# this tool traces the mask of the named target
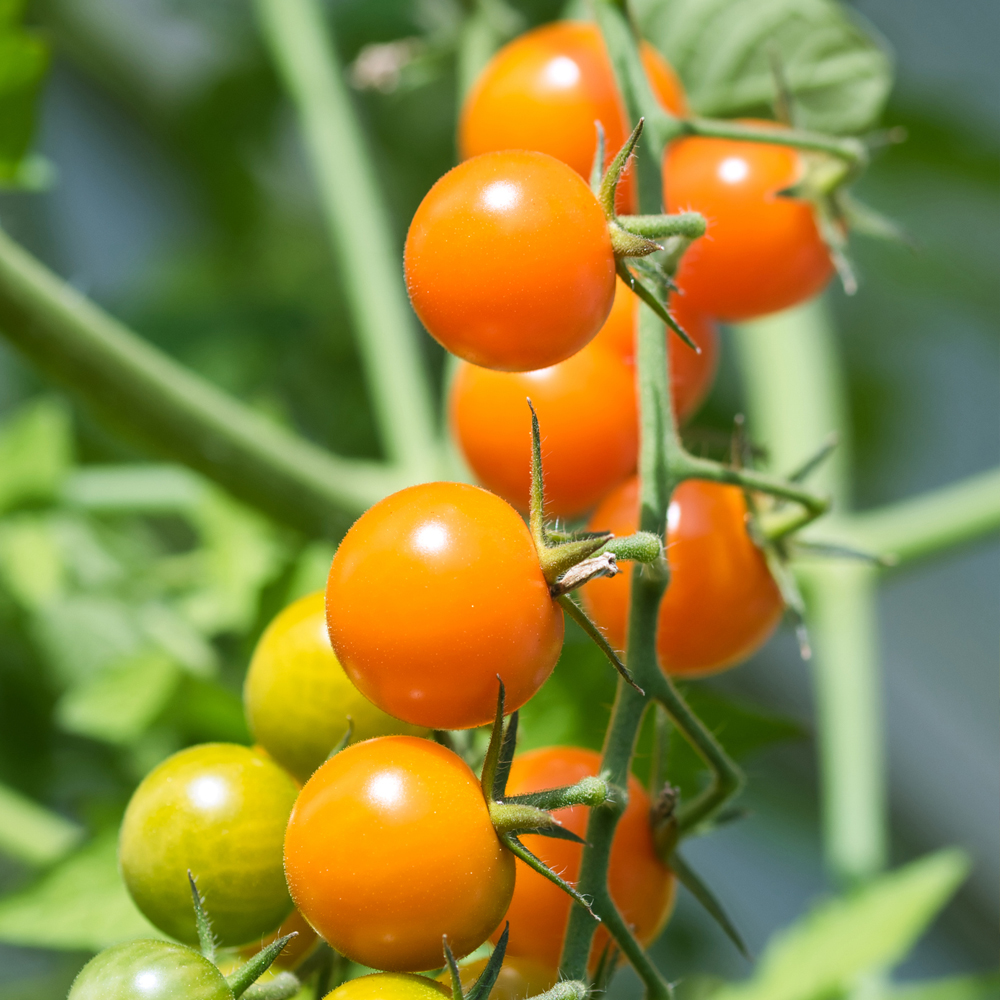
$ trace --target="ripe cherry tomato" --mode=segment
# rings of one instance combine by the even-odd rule
[[[220,970],[210,961],[190,948],[161,940],[135,940],[106,949],[88,962],[78,974],[69,991],[68,1000],[179,1000],[233,1000],[233,993]]]
[[[608,883],[612,898],[641,943],[649,944],[660,932],[672,908],[675,887],[673,875],[656,855],[650,823],[650,798],[636,778],[630,775],[628,787],[629,803],[617,826],[610,856]],[[572,900],[562,890],[518,860],[516,889],[505,919],[510,922],[507,955],[536,960],[553,968],[559,965]],[[508,796],[571,784],[600,772],[600,756],[592,751],[563,745],[527,752],[515,758],[507,784]],[[533,835],[522,837],[525,846],[571,883],[577,879],[582,857],[582,845]],[[587,806],[572,806],[554,812],[566,828],[580,836],[585,836],[589,810]],[[591,952],[591,963],[595,963],[607,941],[606,931],[598,930]]]
[[[485,154],[463,162],[439,179],[418,207],[407,236],[404,257],[406,281],[413,307],[429,332],[449,351],[477,365],[507,371],[535,370],[562,361],[578,351],[600,330],[614,298],[615,262],[604,212],[589,188],[573,170],[552,157],[537,152],[511,151]]]
[[[332,562],[327,589],[327,616],[332,645],[346,672],[365,696],[388,713],[414,724],[435,728],[469,728],[490,722],[495,714],[499,675],[504,681],[509,712],[525,703],[548,677],[560,653],[564,628],[562,611],[551,598],[528,528],[512,507],[495,495],[471,485],[433,482],[405,489],[377,503],[358,519],[342,541]]]
[[[499,975],[489,995],[490,1000],[524,1000],[547,991],[555,985],[559,978],[557,968],[526,958],[505,956]],[[464,991],[468,992],[485,969],[489,958],[482,958],[459,966],[461,983]],[[451,983],[450,972],[446,969],[436,979],[450,989]]]
[[[593,342],[565,362],[533,372],[517,373],[497,372],[462,363],[455,375],[450,392],[451,425],[464,456],[481,483],[523,511],[528,507],[531,459],[531,420],[527,397],[533,402],[540,422],[547,513],[568,518],[590,509],[613,487],[634,471],[638,453],[638,424],[634,369],[617,355]]]
[[[830,254],[820,234],[811,206],[805,201],[778,195],[801,178],[803,170],[800,154],[790,147],[714,138],[688,137],[671,143],[666,150],[663,168],[664,199],[668,212],[700,211],[709,223],[706,235],[694,242],[683,257],[677,278],[693,308],[726,321],[744,320],[784,309],[810,298],[823,288],[833,272]]]
[[[154,768],[135,791],[124,816],[119,840],[119,862],[126,886],[137,906],[156,927],[179,940],[197,944],[197,933],[187,870],[193,873],[219,943],[228,946],[242,945],[274,929],[292,909],[282,870],[283,832],[298,791],[293,780],[281,767],[245,747],[229,744],[207,744],[182,750]]]
[[[503,149],[528,149],[547,153],[566,163],[588,181],[596,148],[595,121],[601,121],[606,134],[606,163],[610,161],[632,131],[598,26],[590,22],[560,21],[537,28],[518,37],[497,52],[480,75],[463,104],[459,129],[459,149],[463,158]],[[644,41],[639,48],[642,61],[657,99],[669,110],[682,116],[687,111],[683,89],[674,71],[654,48]],[[635,179],[627,174],[619,188],[618,211],[628,213],[636,211]]]
[[[326,762],[304,786],[288,825],[285,843],[285,865],[288,884],[297,907],[316,930],[336,949],[357,963],[391,971],[417,971],[442,965],[442,936],[446,934],[456,956],[461,957],[476,949],[499,923],[514,891],[514,858],[497,837],[477,778],[460,757],[434,742],[412,737],[391,735],[348,747]]]
[[[426,977],[405,973],[386,972],[356,978],[344,983],[325,996],[324,1000],[441,1000],[442,995],[452,998],[451,990]]]
[[[683,421],[695,413],[712,387],[718,361],[718,336],[715,325],[710,319],[692,307],[684,294],[671,296],[670,308],[677,321],[701,349],[700,354],[691,349],[672,333],[666,331],[672,398],[677,419]],[[607,320],[593,343],[613,350],[629,363],[634,365],[636,333],[639,315],[639,300],[618,278],[614,303]]]
[[[244,688],[244,703],[251,732],[264,749],[303,784],[345,735],[349,717],[353,726],[351,743],[388,734],[426,735],[428,730],[415,727],[386,715],[362,695],[346,675],[331,648],[325,620],[325,599],[322,590],[295,601],[276,616],[263,634],[253,654]]]
[[[669,507],[666,552],[672,576],[659,610],[657,647],[660,664],[669,674],[697,676],[725,669],[748,657],[767,640],[783,614],[783,602],[763,555],[748,535],[745,524],[746,504],[739,487],[689,479],[676,489]],[[592,581],[583,588],[582,595],[595,621],[603,628],[611,645],[624,650],[631,574],[625,571],[613,579]],[[636,530],[638,519],[638,481],[632,478],[613,492],[595,512],[588,527],[626,533]]]

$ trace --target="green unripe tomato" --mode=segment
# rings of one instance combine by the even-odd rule
[[[298,791],[292,778],[277,764],[245,747],[231,744],[206,744],[182,750],[159,765],[140,783],[124,815],[119,842],[119,861],[124,880],[137,906],[156,927],[177,940],[197,944],[195,917],[187,871],[193,873],[216,936],[223,946],[242,945],[273,930],[292,910],[282,865],[284,831]]]
[[[67,1000],[210,1000],[233,1000],[233,993],[220,970],[210,961],[191,949],[181,945],[155,940],[137,940],[114,946],[101,952],[83,967],[70,989]]]
[[[326,627],[323,591],[296,600],[275,617],[263,634],[253,654],[244,689],[245,710],[253,737],[273,758],[304,784],[347,732],[348,716],[353,724],[352,743],[384,735],[427,735],[429,731],[392,718],[367,700],[350,681],[333,652]]]
[[[451,990],[425,977],[407,973],[377,973],[350,980],[326,995],[325,1000],[441,1000],[442,995],[451,998]]]

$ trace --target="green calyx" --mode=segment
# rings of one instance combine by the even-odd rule
[[[285,972],[266,984],[257,984],[257,980],[266,972],[291,939],[297,936],[297,932],[293,932],[272,942],[225,979],[236,1000],[244,996],[248,1000],[285,1000],[294,996],[300,991],[302,984],[294,974]],[[193,875],[189,869],[188,876],[191,889],[200,949],[204,957],[212,962],[216,963],[216,944],[209,917],[205,909]]]

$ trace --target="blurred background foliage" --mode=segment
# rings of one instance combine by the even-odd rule
[[[57,998],[92,949],[150,930],[123,893],[114,864],[114,832],[132,787],[153,764],[183,745],[207,740],[248,741],[239,695],[249,652],[267,620],[290,599],[320,585],[332,550],[262,518],[189,471],[153,463],[45,384],[0,341],[0,892],[0,999]],[[344,305],[293,115],[256,36],[251,10],[243,0],[36,0],[22,29],[17,0],[0,0],[0,181],[22,188],[0,196],[2,226],[71,282],[172,355],[278,420],[344,455],[378,456],[377,439]],[[869,125],[887,96],[887,70],[895,60],[900,76],[881,123],[906,128],[908,141],[882,151],[860,194],[905,225],[920,249],[857,242],[863,290],[851,301],[832,291],[851,388],[851,429],[859,508],[895,499],[992,466],[998,457],[998,160],[997,65],[991,49],[1000,14],[990,1],[861,0],[847,9],[819,0],[643,1],[634,5],[639,22],[681,71],[698,111],[727,115],[766,112],[766,42],[779,41],[794,89],[797,67],[822,57],[829,83],[800,98],[808,123],[842,132]],[[996,968],[998,843],[997,546],[990,544],[910,571],[884,587],[881,600],[896,862],[950,842],[966,846],[975,862],[971,881],[902,971],[908,977]],[[691,846],[687,853],[724,902],[754,951],[826,889],[820,857],[809,679],[789,632],[781,634],[747,666],[688,694],[750,771],[749,818]],[[332,0],[327,6],[400,245],[423,192],[453,163],[461,5],[454,0]],[[599,654],[573,631],[555,676],[523,714],[524,746],[560,741],[599,746],[615,685]],[[693,969],[743,976],[748,965],[685,894],[655,953],[672,979]],[[743,400],[730,349],[714,393],[690,433],[706,443],[727,432]],[[522,28],[559,15],[559,0],[518,0]],[[698,781],[697,761],[678,751],[672,765],[682,785]],[[426,358],[440,383],[442,354],[425,336]],[[649,731],[642,739],[636,771],[649,770]],[[43,94],[33,143],[31,110],[39,87]],[[636,989],[627,974],[615,983],[623,995]]]

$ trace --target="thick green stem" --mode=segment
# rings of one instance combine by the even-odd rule
[[[399,255],[384,208],[376,188],[376,173],[366,151],[364,139],[356,121],[329,32],[317,0],[255,0],[262,31],[298,111],[327,226],[354,323],[356,339],[365,369],[387,457],[416,480],[435,478],[442,457],[436,435],[430,393],[403,285]]]
[[[276,424],[170,359],[74,290],[0,231],[0,332],[42,370],[74,391],[108,423],[140,444],[197,469],[238,496],[307,533],[337,538],[359,512],[408,482],[395,471],[379,464],[338,458]]]
[[[828,864],[839,880],[849,885],[874,877],[886,864],[888,833],[885,770],[883,748],[876,606],[877,568],[853,560],[800,563],[798,570],[808,604],[810,637],[814,654],[818,723],[817,730],[824,775],[822,790],[825,851]]]

